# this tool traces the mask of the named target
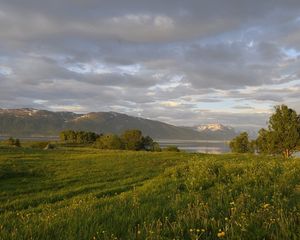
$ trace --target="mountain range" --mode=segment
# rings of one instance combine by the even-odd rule
[[[63,130],[70,129],[76,130],[91,131],[99,133],[114,133],[119,134],[128,129],[140,129],[144,135],[148,135],[155,139],[167,139],[210,140],[229,140],[236,135],[235,129],[218,124],[203,125],[192,127],[180,127],[161,122],[114,112],[93,112],[85,114],[79,114],[71,112],[55,112],[44,110],[40,110],[29,108],[23,108],[21,109],[0,109],[0,136],[31,137],[37,137],[58,136],[59,132]]]

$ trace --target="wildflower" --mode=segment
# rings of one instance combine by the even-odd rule
[[[191,232],[193,232],[193,229],[188,230]]]
[[[231,203],[230,201],[230,205],[234,205],[235,204],[233,200]]]
[[[205,232],[205,229],[201,229],[202,232]]]
[[[263,205],[263,208],[267,208],[271,205],[267,203]]]
[[[228,219],[229,218],[225,217],[225,221],[228,221]]]
[[[200,229],[195,230],[197,231],[198,234],[200,231]]]
[[[225,232],[223,231],[222,231],[218,233],[217,236],[217,237],[222,238],[225,236]]]
[[[139,230],[138,229],[137,234],[141,234],[141,231]]]

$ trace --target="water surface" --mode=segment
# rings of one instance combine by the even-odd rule
[[[164,148],[168,146],[176,146],[181,150],[183,150],[189,152],[210,153],[225,153],[230,151],[229,147],[228,142],[224,141],[220,141],[200,140],[180,140],[160,139],[162,140],[157,140],[161,147]]]

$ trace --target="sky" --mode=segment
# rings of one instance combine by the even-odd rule
[[[220,123],[240,128],[264,126],[275,105],[286,104],[300,113],[300,0],[184,0],[41,0],[0,0],[0,108],[17,108],[26,107],[56,111],[71,111],[81,113],[100,111],[113,111],[158,120],[177,125],[195,125],[209,123]]]

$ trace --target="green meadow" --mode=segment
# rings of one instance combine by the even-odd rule
[[[163,152],[106,151],[87,147],[59,147],[53,150],[43,150],[27,148],[16,148],[0,147],[0,239],[41,239],[45,240],[90,239],[194,239],[300,239],[300,220],[299,206],[300,202],[300,159],[285,159],[266,156],[224,154],[218,155]]]

